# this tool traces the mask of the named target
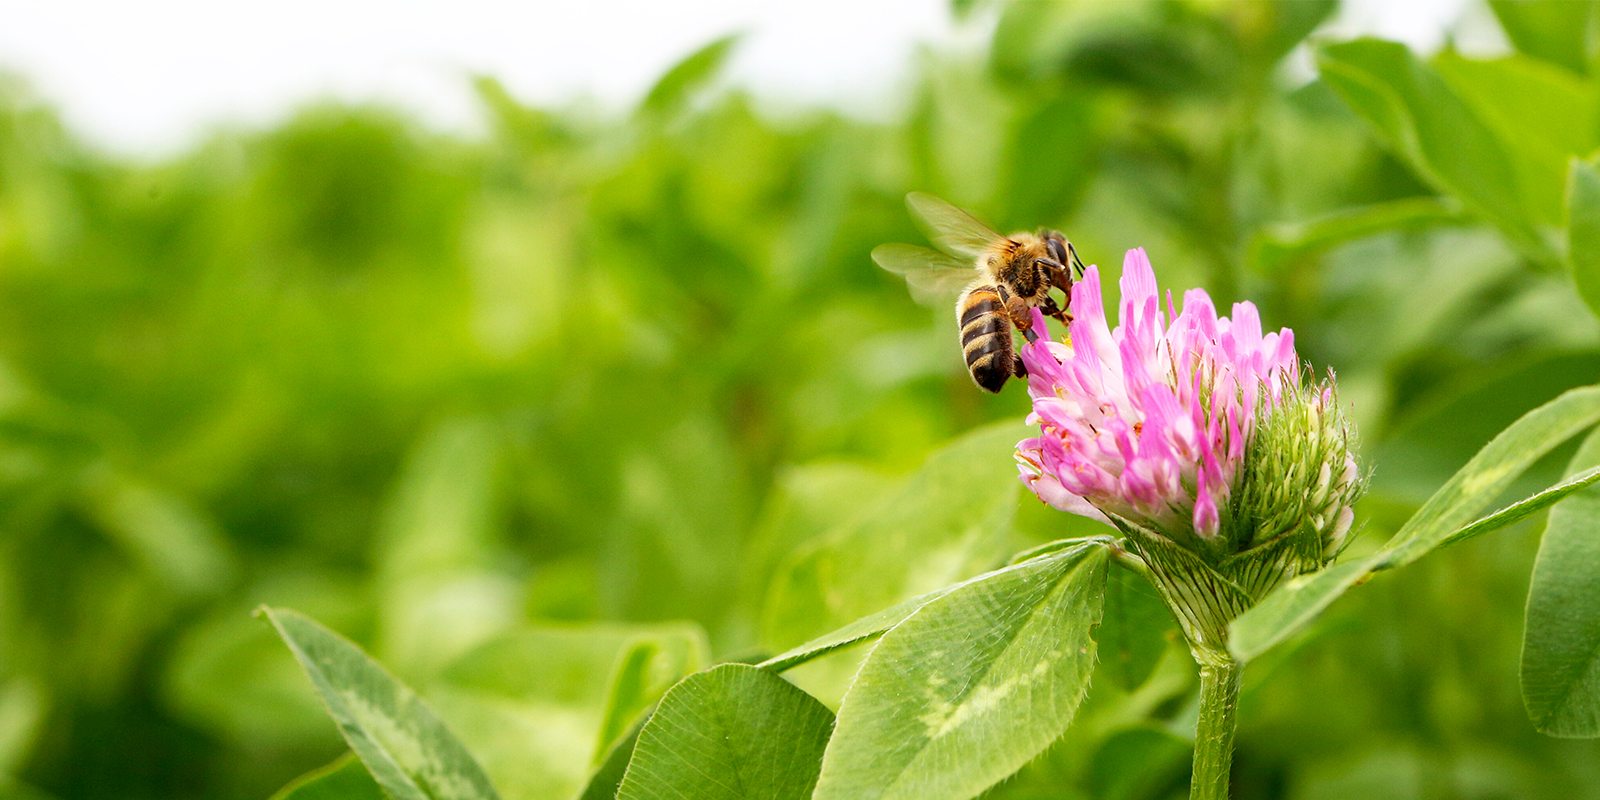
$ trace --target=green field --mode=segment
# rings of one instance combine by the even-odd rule
[[[1269,330],[1292,327],[1301,357],[1336,374],[1373,474],[1351,553],[1371,552],[1498,430],[1569,388],[1600,383],[1600,265],[1568,203],[1569,161],[1600,149],[1600,63],[1583,32],[1597,21],[1594,3],[1494,4],[1515,52],[1498,57],[1418,56],[1385,42],[1305,40],[1334,7],[1328,2],[1009,4],[982,55],[925,51],[894,123],[794,108],[726,86],[719,69],[738,40],[719,40],[677,65],[627,114],[524,106],[489,75],[475,83],[491,132],[481,139],[439,134],[389,108],[313,105],[272,129],[219,131],[185,154],[151,163],[106,156],[76,138],[22,76],[0,80],[0,798],[260,799],[348,750],[291,654],[254,607],[293,607],[351,638],[430,701],[508,800],[574,797],[609,740],[678,676],[714,662],[757,660],[910,596],[1000,566],[1016,550],[1098,528],[1041,505],[1017,483],[1011,453],[1030,405],[1020,383],[991,397],[964,372],[949,307],[923,308],[867,255],[879,243],[926,241],[904,208],[907,191],[930,191],[1007,229],[1059,228],[1113,279],[1128,248],[1147,248],[1164,291],[1204,286],[1218,302],[1255,301]],[[1600,743],[1538,734],[1518,691],[1524,608],[1542,515],[1366,582],[1246,673],[1234,776],[1235,798],[1600,798]],[[1196,683],[1188,653],[1171,633],[1147,680],[1122,681],[1103,651],[1092,694],[1066,737],[985,798],[1184,798]],[[797,668],[788,678],[835,708],[862,649]],[[644,644],[651,696],[607,713],[614,670]],[[1557,481],[1577,446],[1570,443],[1540,461],[1503,496],[1514,500]],[[957,531],[918,522],[922,514],[970,520]]]

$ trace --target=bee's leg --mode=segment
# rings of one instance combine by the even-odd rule
[[[1013,326],[1022,333],[1026,341],[1031,344],[1037,341],[1040,335],[1032,329],[1032,316],[1029,306],[1019,297],[1014,296],[1003,284],[998,290],[1005,304],[1007,315]],[[1013,355],[1012,370],[1014,377],[1027,378],[1028,372],[1019,351]]]
[[[1069,324],[1072,318],[1057,306],[1054,298],[1047,295],[1045,300],[1039,304],[1039,308],[1043,314],[1056,319],[1064,324]]]
[[[1070,272],[1061,264],[1046,262],[1045,269],[1051,286],[1060,289],[1070,303],[1070,294],[1073,283]],[[1055,318],[1065,324],[1071,322],[1071,315],[1066,313],[1056,305],[1054,299],[1047,296],[1047,302],[1040,304],[1042,308],[1047,308],[1044,313]]]
[[[1014,327],[1023,334],[1026,340],[1031,343],[1038,339],[1038,334],[1032,330],[1032,317],[1029,306],[1019,297],[1012,294],[1004,285],[997,287],[1005,307],[1007,316]]]
[[[1046,276],[1051,286],[1060,289],[1065,293],[1069,293],[1074,282],[1071,275],[1062,262],[1050,260],[1041,260]]]

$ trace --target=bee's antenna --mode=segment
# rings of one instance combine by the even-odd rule
[[[1072,244],[1068,241],[1066,245],[1070,258],[1070,263],[1077,277],[1081,278],[1085,270],[1085,266]]]

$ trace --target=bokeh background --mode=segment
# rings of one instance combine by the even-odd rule
[[[471,82],[482,133],[442,132],[387,104],[310,104],[283,121],[218,131],[159,159],[117,154],[66,127],[53,103],[17,74],[0,81],[0,796],[26,798],[261,798],[345,749],[289,654],[251,610],[261,602],[298,608],[355,639],[433,702],[510,798],[567,798],[580,787],[604,725],[607,677],[624,652],[653,641],[668,679],[686,664],[775,652],[907,592],[989,569],[1016,549],[1085,530],[1018,491],[1008,453],[1028,404],[1018,385],[995,398],[975,390],[962,368],[948,309],[923,309],[866,255],[883,241],[922,241],[902,205],[907,190],[931,191],[1006,228],[1057,227],[1114,276],[1126,248],[1145,246],[1165,288],[1205,287],[1221,303],[1253,299],[1270,327],[1292,326],[1302,356],[1337,373],[1375,471],[1361,541],[1379,542],[1500,427],[1568,387],[1600,382],[1600,327],[1553,261],[1370,125],[1320,79],[1309,43],[1339,39],[1334,2],[955,3],[947,12],[978,44],[920,49],[890,112],[876,118],[760,97],[721,78],[739,37],[719,39],[679,61],[629,109],[521,101],[491,74]],[[1237,798],[1600,798],[1600,743],[1544,738],[1527,722],[1516,686],[1522,610],[1540,519],[1377,578],[1336,605],[1314,630],[1248,672],[1234,785]],[[1591,3],[1464,5],[1471,40],[1522,84],[1473,67],[1450,39],[1425,57],[1494,128],[1518,165],[1589,154],[1600,142]],[[1175,641],[1150,679],[1130,692],[1101,679],[1069,737],[992,793],[993,798],[1182,798],[1188,755],[1181,734],[1194,668]],[[982,510],[982,529],[929,541],[872,526],[931,452],[981,425],[1010,423],[972,438],[950,501]],[[847,653],[792,677],[832,704],[853,662]],[[1543,461],[1517,492],[1553,482],[1571,448]]]

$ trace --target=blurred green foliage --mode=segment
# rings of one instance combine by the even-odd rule
[[[1058,227],[1113,274],[1125,248],[1147,247],[1165,288],[1206,287],[1221,304],[1250,297],[1317,368],[1336,369],[1376,469],[1360,548],[1381,540],[1498,429],[1567,388],[1600,382],[1600,328],[1563,270],[1567,158],[1592,156],[1600,85],[1584,30],[1593,3],[1493,5],[1518,53],[1484,62],[1447,51],[1428,61],[1383,42],[1340,43],[1316,51],[1322,78],[1300,82],[1284,60],[1334,10],[1331,2],[961,4],[962,13],[999,15],[986,56],[924,52],[902,121],[872,124],[822,111],[778,113],[716,81],[731,38],[687,58],[624,120],[523,106],[490,77],[476,84],[493,131],[481,141],[439,136],[386,109],[321,105],[269,131],[221,133],[186,155],[156,164],[123,162],[85,148],[19,80],[0,87],[0,692],[0,797],[261,798],[345,750],[291,656],[248,611],[262,602],[297,608],[349,636],[429,698],[508,798],[572,797],[640,706],[705,662],[773,654],[862,614],[994,566],[1024,545],[1093,531],[1016,491],[1006,446],[1027,406],[1019,386],[990,398],[962,370],[948,309],[923,310],[865,255],[883,241],[919,241],[901,200],[909,189],[937,193],[1007,228]],[[1539,528],[1528,524],[1445,551],[1353,591],[1315,629],[1247,671],[1235,784],[1238,798],[1600,798],[1600,745],[1535,734],[1516,689],[1522,610]],[[1194,679],[1185,653],[1133,641],[1104,652],[1094,691],[1063,741],[991,793],[996,798],[1157,798],[1183,796]],[[1010,421],[956,445],[993,444],[993,463],[973,464],[969,523],[888,542],[860,533],[909,513],[906,487],[940,479],[933,448],[988,421]],[[834,706],[860,649],[801,667],[788,677]],[[1508,496],[1553,483],[1572,447],[1543,461]]]

